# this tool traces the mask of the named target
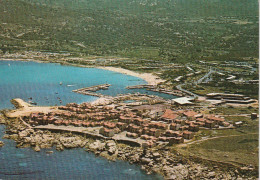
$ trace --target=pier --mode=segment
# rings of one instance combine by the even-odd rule
[[[150,85],[145,84],[141,85],[137,85],[131,86],[127,86],[126,89],[139,89],[148,88],[146,89],[150,88],[148,89],[156,88],[156,86],[154,85]]]
[[[185,95],[180,91],[178,90],[169,90],[162,88],[160,88],[155,85],[149,85],[145,84],[143,85],[137,85],[131,86],[127,86],[126,89],[145,89],[151,91],[162,93],[176,96],[180,96],[181,97]]]
[[[106,90],[112,85],[108,84],[100,84],[102,85],[97,85],[89,87],[82,88],[74,90],[71,91],[77,93],[79,93],[80,94],[94,96],[101,97],[105,97],[108,95],[104,95],[100,93],[96,93],[96,91],[102,90]]]

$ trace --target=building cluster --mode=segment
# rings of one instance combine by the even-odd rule
[[[218,93],[210,93],[205,96],[209,99],[220,100],[227,103],[236,103],[245,104],[254,103],[255,101],[254,99],[250,99],[250,97],[247,97],[241,94],[234,94]]]
[[[79,105],[75,103],[71,103],[64,106],[60,106],[59,111],[46,114],[42,113],[33,113],[28,117],[24,117],[25,121],[32,125],[44,125],[53,124],[57,126],[64,125],[64,126],[87,127],[99,127],[99,134],[100,134],[106,137],[113,137],[114,135],[122,132],[126,138],[137,139],[143,139],[146,147],[153,147],[159,142],[166,142],[174,144],[184,142],[184,139],[192,139],[195,133],[199,131],[200,128],[217,128],[221,126],[227,127],[227,126],[231,125],[222,118],[212,115],[204,115],[192,110],[182,110],[174,111],[170,109],[166,109],[161,116],[154,118],[148,117],[143,117],[143,114],[136,110],[129,109],[127,110],[120,108],[104,106],[95,106],[88,103],[84,103]]]
[[[68,52],[62,52],[58,53],[48,52],[32,51],[23,51],[22,53],[18,52],[14,53],[11,53],[11,54],[7,52],[1,56],[4,58],[9,58],[26,59],[40,59],[45,58],[43,59],[56,58],[60,58],[69,57],[71,54]]]

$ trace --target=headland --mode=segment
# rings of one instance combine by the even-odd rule
[[[215,148],[215,142],[222,148],[223,141],[232,141],[230,149],[239,145],[241,141],[257,136],[257,130],[253,129],[257,126],[257,112],[255,107],[259,107],[256,101],[244,95],[225,93],[219,93],[196,96],[191,97],[191,93],[180,86],[179,89],[174,89],[163,82],[153,80],[142,87],[163,93],[177,93],[185,97],[167,100],[156,96],[138,93],[132,94],[123,94],[112,97],[104,96],[91,103],[84,103],[80,104],[70,103],[65,106],[40,107],[29,104],[20,99],[11,100],[17,109],[3,112],[4,116],[2,121],[6,124],[7,130],[5,137],[17,141],[17,147],[31,147],[36,151],[46,148],[54,147],[58,150],[80,147],[111,160],[120,159],[138,164],[148,173],[161,173],[166,179],[209,178],[225,179],[238,178],[253,179],[258,176],[257,171],[258,166],[254,158],[256,154],[255,150],[246,158],[247,148],[237,152],[224,150],[218,151],[210,151],[207,145],[213,143]],[[98,86],[92,86],[81,89],[81,91],[94,91]],[[130,76],[135,74],[126,71]],[[130,88],[139,88],[138,85]],[[206,146],[206,149],[200,147]],[[252,141],[252,145],[256,144]]]
[[[43,148],[49,148],[55,146],[57,150],[61,151],[67,148],[83,148],[87,151],[93,152],[110,160],[114,160],[119,159],[138,164],[148,173],[160,173],[167,179],[205,178],[224,178],[224,179],[244,177],[253,177],[256,172],[254,168],[250,168],[240,167],[231,163],[223,162],[200,158],[190,153],[188,155],[183,152],[182,148],[194,144],[209,140],[211,138],[198,139],[202,130],[211,131],[222,131],[237,128],[232,124],[228,123],[223,116],[216,115],[207,113],[198,109],[194,110],[189,107],[174,107],[160,97],[138,94],[121,95],[111,98],[105,104],[104,101],[92,103],[85,103],[81,104],[71,103],[65,106],[49,107],[42,107],[32,106],[20,99],[13,99],[12,102],[18,109],[4,112],[4,122],[8,129],[7,134],[5,137],[16,141],[18,147],[32,147],[35,151],[39,151]],[[130,99],[136,102],[125,102]],[[221,137],[214,137],[217,139]]]

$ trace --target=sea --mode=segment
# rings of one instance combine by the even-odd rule
[[[130,90],[125,88],[126,86],[142,84],[146,84],[146,82],[140,78],[97,68],[86,68],[71,66],[67,66],[54,63],[41,63],[29,61],[0,61],[0,110],[5,109],[11,109],[15,107],[9,101],[14,98],[20,98],[28,102],[31,101],[43,106],[62,105],[72,102],[80,103],[94,101],[98,97],[83,95],[72,92],[72,90],[95,85],[107,83],[111,84],[108,90],[99,91],[101,93],[114,96],[118,94],[132,93],[137,92],[158,95],[167,99],[175,98],[174,96],[148,91],[143,89],[135,90]],[[36,152],[30,148],[17,148],[14,141],[3,138],[5,131],[5,126],[0,125],[0,140],[6,144],[0,150],[0,179],[67,179],[108,180],[120,180],[131,179],[135,180],[152,179],[164,179],[161,175],[154,174],[148,175],[137,165],[132,165],[127,162],[118,160],[114,162],[109,161],[101,157],[96,157],[93,153],[89,153],[81,148],[66,150],[59,152],[54,149],[43,149],[39,152]],[[51,154],[45,153],[50,150],[55,152]]]

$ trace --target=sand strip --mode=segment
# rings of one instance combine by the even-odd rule
[[[151,73],[139,73],[131,71],[126,69],[114,67],[101,67],[99,66],[95,68],[97,68],[111,71],[118,72],[124,74],[133,76],[138,77],[144,80],[150,85],[156,85],[162,82],[164,82],[164,80],[160,79],[158,76],[154,75]]]

